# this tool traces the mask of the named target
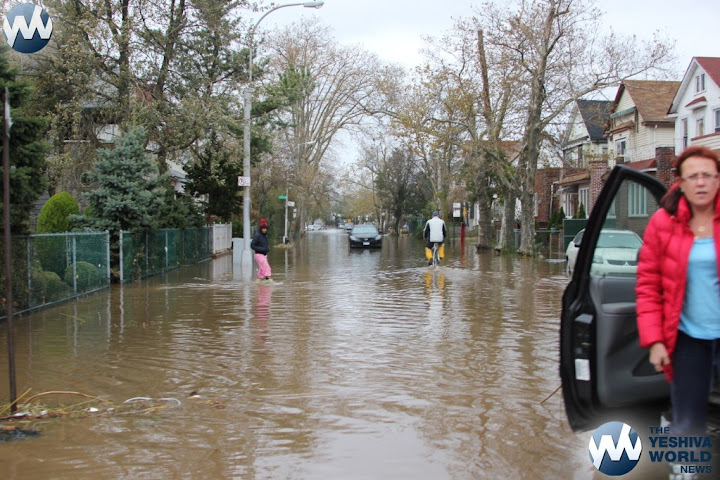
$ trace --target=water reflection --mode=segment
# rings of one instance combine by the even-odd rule
[[[238,274],[231,255],[97,294],[24,317],[17,324],[18,389],[79,391],[117,402],[136,396],[179,398],[183,406],[143,415],[107,416],[39,422],[40,437],[4,445],[0,463],[5,478],[343,478],[589,478],[593,468],[588,461],[586,439],[569,434],[559,394],[540,404],[557,386],[557,333],[560,294],[567,280],[561,264],[475,253],[471,245],[449,244],[442,268],[427,269],[421,242],[410,237],[384,238],[383,249],[350,251],[344,231],[312,232],[292,249],[273,249],[269,256],[275,280],[264,284]],[[0,358],[0,371],[6,371],[6,355]],[[0,398],[7,397],[6,385],[0,384]]]

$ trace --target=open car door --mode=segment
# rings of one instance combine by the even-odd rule
[[[618,164],[611,172],[589,216],[571,279],[563,295],[560,340],[560,370],[565,407],[570,426],[575,431],[589,430],[607,421],[630,421],[634,418],[646,417],[669,403],[669,386],[663,374],[657,373],[649,362],[647,349],[640,349],[636,323],[635,291],[638,245],[637,236],[641,239],[651,215],[659,208],[659,202],[666,189],[656,178]]]

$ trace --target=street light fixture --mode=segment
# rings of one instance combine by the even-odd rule
[[[249,83],[243,94],[244,100],[244,138],[243,147],[244,151],[243,174],[246,182],[244,187],[243,206],[243,253],[241,259],[241,265],[252,266],[252,253],[250,249],[250,221],[251,199],[250,183],[249,180],[251,175],[250,160],[250,136],[251,108],[253,88],[253,36],[258,26],[266,16],[279,9],[287,7],[300,6],[307,8],[319,8],[324,5],[324,1],[311,1],[286,4],[275,7],[263,14],[260,18],[249,31],[249,50],[248,67]]]

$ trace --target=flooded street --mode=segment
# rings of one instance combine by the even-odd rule
[[[264,285],[233,267],[232,254],[97,294],[16,319],[17,392],[75,391],[122,405],[128,398],[149,397],[160,408],[38,420],[24,426],[40,431],[40,436],[0,444],[0,469],[3,479],[339,479],[497,479],[593,478],[594,468],[588,460],[587,435],[571,434],[565,418],[561,392],[551,395],[559,387],[558,358],[560,298],[567,281],[564,263],[476,254],[472,243],[447,245],[444,265],[435,271],[426,266],[421,242],[408,237],[385,238],[381,251],[348,251],[346,233],[336,230],[311,232],[292,249],[273,248],[269,257],[274,281]],[[8,399],[6,327],[0,328],[0,399]],[[57,393],[37,402],[75,404],[85,398]]]

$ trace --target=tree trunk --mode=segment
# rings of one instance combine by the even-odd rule
[[[515,190],[511,187],[506,187],[504,196],[505,200],[503,208],[503,215],[501,227],[500,250],[503,252],[514,252],[517,250],[517,246],[515,242],[515,220],[516,200],[517,196]]]
[[[541,142],[540,135],[541,137],[542,127],[539,119],[540,115],[538,109],[536,122],[528,122],[530,126],[526,135],[526,146],[523,152],[522,167],[520,170],[521,192],[520,196],[521,204],[521,243],[518,253],[530,256],[534,256],[535,230],[535,206],[534,199],[535,177]]]
[[[478,207],[478,237],[475,249],[482,250],[492,249],[494,241],[494,229],[491,205],[491,200],[488,188],[487,177],[488,179],[487,159],[485,154],[480,154],[478,159],[477,186],[476,192]]]

